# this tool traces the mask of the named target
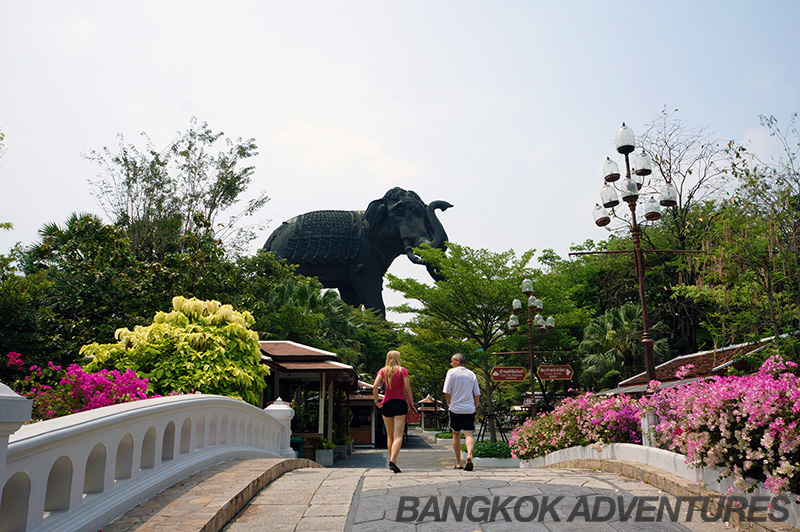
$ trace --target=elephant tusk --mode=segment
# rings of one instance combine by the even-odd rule
[[[410,261],[416,264],[424,264],[424,263],[421,258],[419,258],[415,253],[414,255],[413,249],[411,246],[407,246],[404,251],[405,253],[408,257]]]
[[[453,206],[449,202],[438,200],[430,203],[427,207],[427,216],[433,228],[433,241],[430,243],[431,247],[438,248],[442,248],[447,239],[446,233],[435,213],[436,209],[443,211]]]

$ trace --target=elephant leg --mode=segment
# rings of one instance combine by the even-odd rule
[[[350,284],[346,284],[338,287],[340,298],[347,304],[355,307],[359,307],[363,303],[360,299],[357,293],[354,289]]]
[[[385,306],[382,297],[382,281],[377,283],[370,283],[363,286],[355,286],[357,292],[358,292],[360,301],[365,307],[376,311],[380,317],[384,317],[386,312]]]

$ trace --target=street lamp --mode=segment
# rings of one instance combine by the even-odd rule
[[[642,342],[644,349],[644,360],[648,381],[656,380],[653,347],[654,342],[650,334],[644,287],[644,265],[640,239],[642,231],[636,217],[636,211],[644,176],[650,175],[652,171],[652,161],[644,151],[634,157],[634,175],[632,176],[629,156],[635,149],[635,135],[624,123],[616,135],[616,150],[625,157],[626,177],[619,182],[621,176],[617,164],[608,157],[603,166],[603,172],[605,183],[601,190],[601,204],[595,206],[593,214],[596,225],[603,227],[609,224],[612,216],[619,218],[614,209],[620,202],[620,197],[627,205],[630,211],[630,219],[628,223],[634,246],[633,254],[638,283],[643,322]],[[657,202],[654,196],[644,201],[644,217],[646,221],[654,221],[661,218],[660,206],[671,207],[677,205],[677,188],[668,181]]]
[[[541,300],[532,295],[533,291],[533,284],[531,280],[526,278],[522,283],[521,288],[527,299],[527,308],[528,359],[530,371],[531,389],[531,415],[536,415],[535,380],[536,368],[534,364],[533,351],[533,331],[534,327],[540,331],[544,331],[554,328],[555,324],[555,318],[551,316],[545,319],[540,313],[543,309],[543,305]],[[518,299],[514,299],[512,303],[512,313],[507,324],[512,332],[516,332],[519,325],[519,319],[516,314],[522,310],[523,303]],[[532,312],[536,313],[532,317]]]

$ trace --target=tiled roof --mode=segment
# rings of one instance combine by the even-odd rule
[[[351,371],[353,367],[333,361],[284,361],[286,360],[276,361],[273,360],[269,365],[278,367],[284,371],[291,372],[344,371]]]
[[[289,358],[307,360],[334,360],[338,358],[336,354],[331,352],[290,341],[260,341],[261,352],[275,359],[284,359]]]
[[[429,393],[425,398],[417,402],[419,411],[445,411],[445,408],[441,406],[443,401],[435,400]]]
[[[367,383],[359,380],[357,384],[357,392],[348,394],[348,401],[366,401],[371,403],[373,400],[372,392],[373,388],[372,384]],[[382,400],[384,395],[379,393],[379,399]]]
[[[772,341],[775,337],[769,337],[753,343],[738,344],[678,357],[656,366],[656,380],[665,383],[679,380],[675,375],[680,368],[690,364],[695,366],[688,371],[682,380],[688,380],[726,374],[727,367],[731,365],[740,369],[744,366],[743,356],[760,349]],[[645,387],[648,383],[646,373],[643,372],[619,383],[619,389],[627,389],[631,387]]]

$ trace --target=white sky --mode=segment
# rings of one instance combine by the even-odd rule
[[[116,133],[142,147],[138,134],[144,130],[161,149],[195,117],[231,137],[255,138],[260,149],[251,191],[266,189],[271,198],[261,215],[273,221],[253,245],[256,250],[282,220],[316,209],[361,209],[395,185],[416,191],[426,203],[442,198],[456,205],[440,216],[451,241],[496,251],[552,248],[564,257],[572,243],[607,238],[607,232],[594,226],[590,212],[600,194],[602,161],[614,152],[614,135],[623,120],[638,134],[665,105],[696,127],[705,126],[718,138],[764,146],[768,142],[758,123],[758,114],[775,115],[784,125],[791,112],[800,111],[800,1],[779,1],[485,1],[180,1],[102,1],[4,1],[0,7],[0,124],[7,149],[0,159],[0,220],[14,223],[12,232],[0,232],[0,253],[17,242],[34,243],[39,228],[50,220],[62,224],[72,211],[100,212],[87,183],[99,170],[80,154],[116,144]],[[424,270],[400,256],[389,271],[399,275],[427,279]],[[398,304],[403,298],[384,290],[387,305]]]

